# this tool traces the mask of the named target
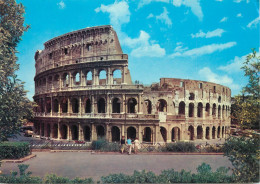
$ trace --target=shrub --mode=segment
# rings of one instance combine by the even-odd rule
[[[25,142],[1,142],[0,145],[0,159],[18,159],[27,156],[31,153],[29,145],[29,143]]]
[[[166,149],[165,149],[166,151],[175,152],[195,152],[196,150],[195,144],[190,142],[178,142],[176,143],[167,143],[166,145]]]
[[[99,150],[103,147],[109,142],[104,139],[98,139],[100,140],[96,140],[92,142],[91,147],[93,150]]]
[[[107,140],[103,139],[98,139],[100,140],[93,141],[91,145],[92,149],[94,150],[109,151],[118,152],[120,150],[120,146],[119,143],[108,142]]]

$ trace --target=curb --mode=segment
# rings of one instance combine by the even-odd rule
[[[34,154],[32,154],[30,155],[20,159],[5,159],[0,162],[4,163],[21,163],[37,156]]]
[[[91,150],[50,150],[51,153],[58,152],[94,152]]]
[[[192,153],[186,152],[186,153],[170,152],[138,152],[137,156],[138,155],[224,155],[224,153]],[[104,154],[111,155],[127,155],[127,153],[124,153],[122,154],[118,152],[93,152],[95,151],[91,152],[91,154],[95,154],[99,155],[97,154],[104,155]],[[135,155],[135,153],[132,153],[132,155]]]

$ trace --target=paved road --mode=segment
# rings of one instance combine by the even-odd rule
[[[81,177],[92,177],[95,181],[99,180],[101,176],[107,175],[111,173],[119,173],[132,174],[134,170],[143,170],[152,171],[158,174],[163,170],[172,168],[178,171],[182,169],[189,170],[196,173],[196,167],[203,162],[210,164],[213,170],[216,170],[219,166],[231,167],[231,164],[226,157],[219,155],[149,155],[123,155],[117,154],[113,155],[99,154],[92,154],[88,152],[58,152],[54,153],[48,152],[36,152],[37,157],[23,163],[31,165],[27,171],[32,171],[34,176],[43,176],[48,173],[55,173],[60,176],[65,176],[70,178]],[[1,169],[5,175],[11,171],[9,170],[17,171],[17,164],[13,163],[3,163]]]

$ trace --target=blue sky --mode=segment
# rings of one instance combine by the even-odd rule
[[[259,52],[260,27],[259,6],[259,0],[138,0],[107,0],[105,1],[97,0],[16,0],[22,3],[26,8],[26,13],[25,15],[26,23],[32,27],[24,34],[18,47],[20,68],[18,75],[21,80],[26,82],[25,87],[28,91],[28,96],[31,100],[34,93],[34,82],[35,68],[34,53],[39,49],[43,49],[43,43],[52,38],[68,32],[92,26],[107,25],[112,25],[117,32],[124,53],[129,55],[129,67],[133,81],[138,80],[145,85],[158,82],[161,77],[192,79],[208,81],[218,83],[230,87],[232,91],[232,96],[238,94],[243,86],[247,83],[247,79],[243,76],[243,72],[240,68],[245,60],[245,56],[251,52],[251,48],[255,48]]]

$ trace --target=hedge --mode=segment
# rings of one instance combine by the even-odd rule
[[[0,159],[18,159],[27,156],[31,153],[30,149],[29,144],[28,142],[0,142]]]

